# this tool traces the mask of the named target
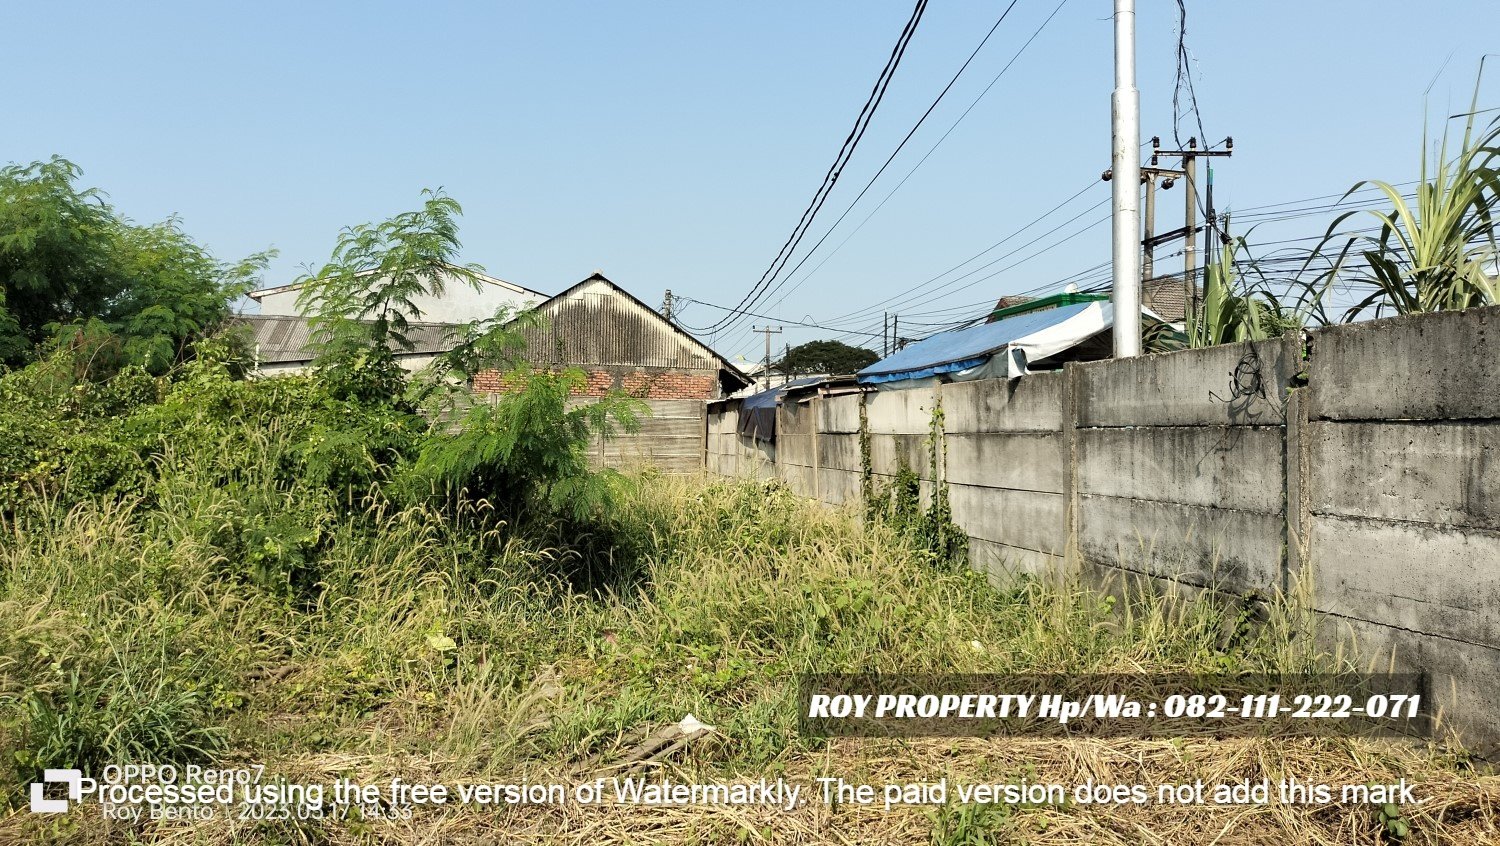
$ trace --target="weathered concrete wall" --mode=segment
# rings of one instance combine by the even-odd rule
[[[971,538],[970,554],[973,565],[990,573],[1017,572],[1040,573],[1059,569],[1067,549],[1068,443],[1065,437],[1067,386],[1064,373],[1036,375],[1022,380],[987,380],[946,385],[941,388],[949,495],[955,521]]]
[[[1307,417],[1300,424],[1305,445],[1307,555],[1319,608],[1329,614],[1343,634],[1352,635],[1367,662],[1426,673],[1428,694],[1442,706],[1449,722],[1491,746],[1500,745],[1500,317],[1493,308],[1328,328],[1312,334],[1308,364]]]
[[[704,454],[704,469],[712,475],[772,478],[776,472],[776,454],[775,445],[740,436],[737,432],[739,417],[738,401],[732,401],[716,408],[716,412],[707,415],[705,423]]]
[[[1285,519],[1284,408],[1294,355],[1282,341],[1239,344],[1076,366],[1071,374],[1077,394],[1073,411],[1078,546],[1081,560],[1088,564],[1171,577],[1199,587],[1214,586],[1237,593],[1268,592],[1281,586]]]
[[[823,399],[781,408],[773,472],[800,494],[833,503],[859,500],[866,461],[876,481],[888,480],[904,462],[928,482],[945,477],[955,520],[971,538],[971,561],[986,571],[1136,573],[1239,594],[1265,596],[1307,585],[1330,634],[1354,638],[1365,662],[1426,673],[1429,695],[1481,753],[1500,753],[1500,307],[1326,328],[1280,340],[1069,366],[1067,372]],[[722,435],[708,457],[710,472],[744,473],[741,447]],[[940,405],[942,466],[932,467],[927,443]],[[709,432],[734,431],[727,415],[719,417]],[[868,460],[861,447],[861,402],[866,422]]]

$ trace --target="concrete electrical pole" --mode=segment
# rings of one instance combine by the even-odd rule
[[[1197,233],[1201,227],[1197,222],[1198,202],[1196,160],[1200,157],[1232,156],[1233,149],[1233,137],[1225,137],[1223,150],[1198,149],[1198,138],[1190,137],[1185,150],[1165,150],[1153,149],[1152,164],[1156,164],[1161,156],[1178,157],[1182,160],[1185,185],[1185,226],[1180,231],[1185,239],[1184,248],[1184,292],[1186,313],[1189,321],[1195,321],[1199,311],[1199,301]]]
[[[767,327],[752,327],[753,331],[764,335],[765,339],[765,357],[763,375],[765,379],[765,388],[769,389],[771,385],[771,372],[770,368],[771,358],[771,336],[782,332],[784,327],[779,326],[775,327],[765,326]]]
[[[1145,193],[1142,233],[1144,246],[1141,270],[1141,276],[1143,284],[1154,277],[1154,259],[1153,252],[1154,248],[1151,242],[1155,227],[1155,207],[1156,179],[1154,175],[1146,173],[1143,167],[1141,181],[1146,186]]]
[[[1156,237],[1155,222],[1156,190],[1159,186],[1163,190],[1169,190],[1174,184],[1176,179],[1184,176],[1182,171],[1151,166],[1141,168],[1141,181],[1146,187],[1143,232],[1143,242],[1142,279],[1143,285],[1155,278],[1154,257],[1154,248],[1163,240]],[[1158,179],[1162,180],[1158,187]]]
[[[1185,173],[1184,256],[1184,269],[1185,299],[1187,314],[1191,321],[1195,321],[1198,313],[1197,254],[1197,194],[1196,164],[1197,156],[1190,153],[1183,157],[1183,168]],[[1188,143],[1189,151],[1196,150],[1196,138],[1190,138]]]
[[[1112,251],[1113,283],[1112,292],[1114,357],[1119,358],[1137,357],[1141,351],[1140,266],[1141,261],[1139,98],[1135,77],[1135,0],[1115,0],[1114,28],[1115,40],[1115,85],[1112,97],[1112,208],[1113,228]]]

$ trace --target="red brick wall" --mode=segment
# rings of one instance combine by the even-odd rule
[[[588,370],[587,375],[588,380],[583,389],[574,393],[580,396],[601,396],[612,390],[620,390],[630,395],[646,399],[712,399],[716,396],[717,379],[713,376],[671,371],[634,371],[617,374],[604,370]],[[478,373],[474,379],[474,390],[484,393],[502,392],[510,388],[506,375],[494,370]]]
[[[674,372],[643,373],[638,372],[623,374],[620,381],[620,388],[632,396],[649,399],[710,399],[714,397],[715,381],[713,377]]]

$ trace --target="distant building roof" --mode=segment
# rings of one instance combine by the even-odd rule
[[[533,306],[544,317],[543,326],[521,329],[536,357],[533,365],[586,365],[659,367],[668,370],[693,367],[695,359],[710,372],[717,371],[722,391],[729,394],[753,381],[724,357],[598,272],[562,292]],[[268,364],[304,364],[313,360],[312,333],[308,317],[289,315],[244,315],[235,319],[249,327],[258,361]],[[457,345],[456,330],[463,324],[442,322],[411,322],[406,333],[414,348],[396,350],[397,355],[433,355],[453,349]],[[262,294],[289,291],[296,285],[256,292]],[[492,282],[525,291],[496,279]]]
[[[1186,289],[1180,276],[1160,276],[1143,282],[1142,287],[1142,304],[1170,323],[1180,323],[1186,319]]]
[[[585,279],[534,307],[544,318],[544,326],[524,330],[529,345],[541,358],[553,357],[563,364],[637,365],[670,368],[689,366],[694,358],[711,363],[719,371],[726,394],[752,383],[752,379],[718,352],[597,271]]]
[[[1001,318],[995,317],[996,313],[1021,305],[1035,301],[1035,297],[1023,295],[1008,295],[1000,297],[997,301],[987,322],[994,322]]]
[[[312,332],[309,318],[294,316],[243,315],[235,318],[236,322],[249,327],[257,361],[269,364],[309,363],[315,355],[311,348]],[[447,324],[425,323],[411,323],[405,334],[415,348],[395,350],[398,355],[424,355],[441,353],[453,347],[452,337],[453,327]]]
[[[1112,303],[1096,300],[1057,306],[1011,316],[994,322],[936,334],[908,346],[858,373],[859,382],[887,387],[907,387],[934,376],[958,381],[983,378],[1015,378],[1031,372],[1030,366],[1047,358],[1055,362],[1069,356],[1079,360],[1109,357],[1110,347],[1096,339],[1108,340],[1113,317]],[[1154,313],[1143,309],[1143,314],[1154,320],[1160,319]]]
[[[1105,294],[1086,292],[1079,292],[1070,290],[1041,297],[1021,296],[1003,297],[999,300],[987,319],[991,323],[1026,313],[1082,303],[1108,300],[1109,296]]]
[[[521,286],[477,271],[467,270],[470,274],[482,284],[506,289],[515,293],[535,296],[539,299],[545,298],[545,294]],[[302,280],[292,283],[260,289],[249,293],[248,297],[259,302],[264,296],[285,293],[299,290],[307,284],[307,280]],[[454,265],[445,265],[450,268]],[[365,273],[373,273],[373,270]]]

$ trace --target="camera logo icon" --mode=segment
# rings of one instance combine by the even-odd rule
[[[81,771],[76,769],[45,769],[43,781],[30,783],[30,809],[31,813],[48,814],[67,813],[71,802],[78,802],[82,799],[84,778]],[[67,784],[67,799],[49,799],[45,797],[45,787],[50,784]]]

